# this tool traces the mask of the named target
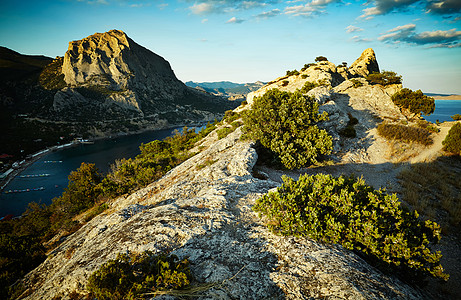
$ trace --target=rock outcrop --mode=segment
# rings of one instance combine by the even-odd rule
[[[87,99],[86,108],[90,107],[89,111],[98,112],[93,115],[84,114],[83,118],[91,118],[113,119],[121,116],[142,118],[146,116],[156,116],[165,118],[174,125],[179,119],[183,123],[198,121],[209,120],[210,113],[214,113],[211,120],[226,110],[237,106],[223,99],[188,87],[177,79],[169,63],[163,58],[136,43],[123,32],[118,30],[112,30],[104,33],[96,33],[84,39],[70,42],[62,63],[62,71],[66,88],[56,93],[53,105],[54,110],[65,119],[74,119],[80,115],[75,108],[82,103],[82,97]]]
[[[371,48],[367,48],[361,55],[350,67],[348,70],[349,74],[354,77],[355,76],[359,76],[366,77],[368,74],[376,72],[380,72],[379,66],[373,49]]]

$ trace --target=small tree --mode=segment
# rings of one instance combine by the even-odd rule
[[[315,58],[315,62],[327,61],[329,60],[325,57],[323,56],[319,56]]]
[[[244,116],[245,129],[250,137],[259,141],[265,147],[269,149],[278,155],[278,161],[282,163],[286,168],[291,169],[299,168],[309,163],[316,163],[318,155],[325,154],[330,154],[332,147],[332,139],[325,130],[320,130],[316,124],[321,121],[329,119],[326,113],[318,114],[319,105],[311,98],[305,98],[301,92],[297,91],[293,93],[272,89],[260,97],[255,98],[252,108]]]
[[[375,72],[370,74],[366,77],[367,81],[371,84],[379,84],[385,86],[393,84],[401,84],[402,82],[402,77],[396,73],[392,71],[384,71],[380,72]]]
[[[419,115],[422,113],[425,115],[429,115],[433,113],[435,108],[435,102],[434,98],[424,95],[421,90],[413,91],[407,88],[404,88],[392,96],[392,101],[399,107],[407,110],[411,113],[415,115]]]
[[[450,117],[452,118],[452,119],[456,121],[459,120],[461,120],[461,115],[460,114],[456,114]]]
[[[444,150],[459,155],[461,155],[461,123],[458,122],[452,126],[443,142],[442,143],[444,147]]]

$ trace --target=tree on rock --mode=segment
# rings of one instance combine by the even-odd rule
[[[399,107],[406,110],[412,114],[413,114],[413,117],[422,113],[427,116],[433,113],[435,108],[435,102],[434,98],[424,95],[421,90],[413,91],[407,88],[403,88],[403,89],[396,93],[392,97],[392,101]]]
[[[255,98],[252,108],[244,115],[245,129],[250,137],[259,141],[262,145],[276,154],[276,160],[282,163],[286,168],[291,169],[299,168],[307,164],[317,162],[317,157],[322,154],[327,154],[331,153],[332,145],[332,139],[325,130],[319,129],[316,124],[321,121],[329,119],[326,112],[319,114],[318,110],[319,106],[312,98],[305,98],[301,92],[297,91],[293,93],[272,89],[260,97]]]

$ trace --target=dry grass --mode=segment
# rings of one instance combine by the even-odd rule
[[[443,157],[431,163],[419,163],[413,165],[401,172],[398,176],[402,189],[403,200],[410,204],[419,212],[429,218],[435,220],[443,226],[444,230],[449,230],[450,226],[459,227],[461,223],[461,159],[454,157]]]

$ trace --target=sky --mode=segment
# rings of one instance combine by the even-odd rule
[[[305,64],[313,62],[317,56],[324,56],[337,65],[346,62],[350,65],[367,48],[373,47],[381,70],[395,71],[402,76],[404,87],[431,93],[461,94],[461,0],[371,0],[367,1],[315,0],[274,0],[270,1],[248,0],[71,0],[0,0],[0,45],[24,54],[54,56],[64,56],[70,41],[81,39],[95,33],[116,29],[124,31],[131,39],[169,61],[177,77],[184,82],[192,80],[198,82],[229,81],[242,83],[259,81],[270,81],[285,74],[287,70],[301,69]]]

